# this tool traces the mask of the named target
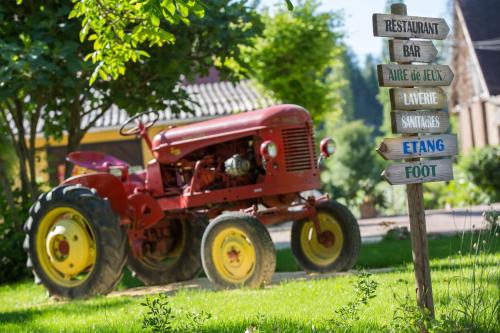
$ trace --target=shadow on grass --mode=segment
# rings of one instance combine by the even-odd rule
[[[36,317],[43,317],[47,315],[56,315],[62,318],[63,317],[69,315],[73,315],[76,313],[80,316],[91,316],[98,312],[100,312],[115,308],[120,308],[129,304],[131,301],[123,298],[116,298],[111,301],[103,297],[85,301],[73,301],[48,304],[41,306],[25,308],[26,309],[4,312],[0,312],[0,323],[3,325],[10,324],[18,324],[29,325]]]

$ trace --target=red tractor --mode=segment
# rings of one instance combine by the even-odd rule
[[[360,249],[360,235],[357,221],[346,207],[325,197],[304,196],[302,192],[320,188],[319,161],[334,153],[333,140],[326,138],[321,143],[319,160],[316,152],[311,117],[305,109],[294,105],[280,105],[261,110],[244,113],[164,130],[151,140],[146,131],[158,118],[158,113],[141,114],[127,120],[120,129],[121,135],[138,135],[145,141],[154,156],[143,172],[129,172],[129,164],[110,156],[94,152],[73,152],[67,158],[70,162],[94,172],[69,178],[57,187],[41,195],[31,208],[25,227],[27,235],[24,246],[28,253],[28,266],[32,268],[36,280],[40,281],[52,295],[68,298],[77,298],[109,293],[120,280],[125,263],[145,285],[164,284],[191,279],[203,268],[209,279],[218,287],[227,288],[238,286],[258,287],[270,281],[275,269],[275,249],[266,226],[293,220],[291,246],[294,256],[303,269],[312,272],[344,271],[353,267]]]

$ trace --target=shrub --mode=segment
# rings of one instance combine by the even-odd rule
[[[473,151],[471,154],[464,159],[463,164],[464,169],[471,181],[489,196],[491,202],[495,202],[500,201],[500,146],[490,146]]]
[[[22,229],[23,224],[27,217],[27,213],[28,209],[20,208],[20,203],[14,211],[8,206],[4,197],[0,193],[0,216],[3,217],[3,222],[0,220],[0,265],[2,268],[0,271],[0,284],[8,282],[18,281],[29,276],[29,272],[26,266],[27,257],[23,247],[24,233]],[[14,195],[19,199],[20,193],[15,190]],[[18,203],[20,200],[16,200]]]

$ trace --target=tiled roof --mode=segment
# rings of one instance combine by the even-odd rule
[[[484,77],[489,91],[490,95],[500,95],[500,25],[498,22],[500,14],[500,0],[457,0],[464,18],[467,30],[470,36]]]
[[[190,84],[182,86],[186,91],[193,102],[188,104],[193,113],[183,112],[175,115],[170,108],[159,111],[160,115],[159,124],[190,122],[198,118],[203,119],[226,115],[236,113],[250,111],[269,106],[273,104],[269,98],[265,97],[258,93],[248,80],[243,80],[238,83],[234,83],[224,81],[204,83]],[[129,116],[126,111],[114,105],[96,122],[94,127],[89,131],[96,131],[119,127]],[[82,118],[82,127],[84,127],[95,115],[91,114]],[[39,120],[38,132],[41,133],[43,129],[43,120]]]

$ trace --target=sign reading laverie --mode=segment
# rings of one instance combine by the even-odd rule
[[[391,104],[393,110],[407,110],[430,109],[442,109],[447,107],[447,99],[446,95],[442,89],[438,87],[423,87],[421,88],[391,88],[389,92]]]

